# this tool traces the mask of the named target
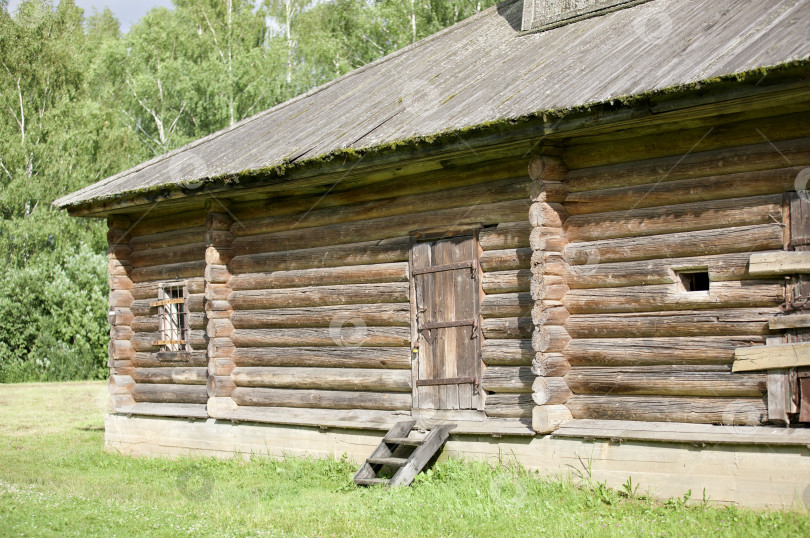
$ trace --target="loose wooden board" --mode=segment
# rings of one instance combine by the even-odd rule
[[[810,274],[810,252],[785,251],[783,252],[773,252],[755,253],[751,255],[749,267],[749,274],[759,276],[770,276],[790,274]]]
[[[758,346],[739,348],[735,350],[732,372],[754,371],[803,366],[810,366],[810,343],[798,343],[767,346]]]

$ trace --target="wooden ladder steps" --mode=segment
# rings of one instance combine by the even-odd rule
[[[441,449],[448,438],[450,430],[457,426],[453,424],[443,424],[434,428],[422,439],[409,438],[409,434],[417,422],[411,421],[397,422],[384,437],[375,450],[357,472],[354,477],[354,482],[358,485],[372,485],[403,486],[411,484],[415,478]],[[377,475],[384,467],[397,469],[394,475],[389,479],[382,478]],[[404,453],[409,453],[406,458]]]

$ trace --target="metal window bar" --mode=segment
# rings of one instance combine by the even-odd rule
[[[163,351],[185,351],[189,349],[188,341],[187,302],[185,286],[181,285],[166,285],[159,288],[160,326],[161,338],[160,345]]]

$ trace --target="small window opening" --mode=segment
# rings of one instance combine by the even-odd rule
[[[160,340],[158,343],[162,351],[170,351],[174,352],[190,350],[188,334],[189,333],[185,286],[181,284],[164,284],[159,287],[158,300],[155,304],[159,309]]]
[[[683,291],[688,292],[709,291],[710,287],[710,282],[708,270],[703,271],[685,272],[677,272],[682,284]]]

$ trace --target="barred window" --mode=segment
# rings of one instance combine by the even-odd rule
[[[161,283],[158,288],[158,300],[151,305],[159,307],[159,321],[160,339],[157,343],[163,351],[187,351],[191,349],[189,343],[189,335],[187,301],[187,289],[183,283]]]

